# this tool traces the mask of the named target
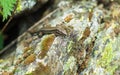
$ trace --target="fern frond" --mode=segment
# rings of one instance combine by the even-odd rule
[[[11,16],[11,11],[13,11],[14,7],[15,2],[16,4],[16,0],[0,0],[0,5],[2,8],[2,12],[1,10],[3,17],[3,21],[9,17],[7,16]]]

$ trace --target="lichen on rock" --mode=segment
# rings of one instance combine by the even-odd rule
[[[120,41],[120,22],[119,14],[118,10],[120,6],[119,4],[114,5],[114,0],[110,7],[105,8],[101,5],[97,5],[97,1],[92,0],[88,1],[74,1],[70,0],[72,1],[62,1],[63,5],[58,7],[60,8],[55,11],[54,12],[51,17],[47,18],[47,25],[46,22],[46,18],[44,22],[42,19],[42,23],[38,24],[36,28],[36,33],[37,31],[38,35],[32,35],[28,33],[26,33],[27,35],[22,37],[19,42],[18,42],[14,60],[13,61],[12,66],[15,68],[10,70],[14,71],[14,75],[119,75],[120,69],[120,45],[119,47]],[[8,60],[3,60],[0,65],[0,69],[3,73],[7,73],[12,72],[9,70],[11,65]],[[40,28],[43,23],[44,27]]]

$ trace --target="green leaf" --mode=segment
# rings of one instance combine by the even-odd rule
[[[0,51],[3,47],[3,45],[4,39],[2,33],[0,31]]]
[[[1,12],[3,16],[3,21],[9,17],[7,16],[11,16],[11,11],[13,11],[14,7],[15,2],[16,4],[16,0],[0,0],[0,6],[2,7],[2,11]]]

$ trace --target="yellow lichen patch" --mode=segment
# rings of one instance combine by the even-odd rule
[[[49,34],[51,35],[47,35],[43,37],[41,43],[40,48],[41,46],[41,52],[39,56],[41,58],[43,58],[45,56],[53,42],[55,38],[55,35],[53,34]]]
[[[69,21],[73,19],[73,14],[70,14],[68,15],[64,18],[65,22],[71,22]]]
[[[35,58],[35,54],[32,54],[26,58],[24,62],[25,65],[28,65],[34,61],[36,57]]]

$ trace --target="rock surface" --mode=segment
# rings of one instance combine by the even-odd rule
[[[111,4],[111,6],[107,9],[103,8],[102,5],[97,5],[97,1],[79,1],[75,2],[71,1],[61,1],[61,3],[59,3],[59,8],[57,9],[46,17],[34,25],[35,26],[27,31],[29,32],[24,33],[24,35],[18,38],[18,41],[16,51],[7,57],[3,59],[0,60],[0,73],[3,75],[119,75],[120,73],[120,46],[119,48],[120,40],[120,14],[119,9],[120,11],[120,5],[116,3]]]

